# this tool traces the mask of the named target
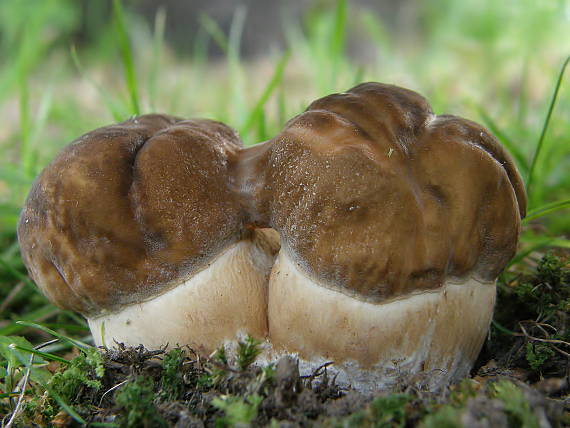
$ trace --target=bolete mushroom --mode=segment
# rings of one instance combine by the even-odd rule
[[[237,197],[229,190],[228,159],[241,150],[242,144],[235,131],[220,123],[208,120],[184,120],[162,115],[146,115],[88,133],[66,147],[41,174],[33,185],[20,219],[18,233],[23,259],[31,276],[45,295],[58,306],[80,312],[87,318],[96,344],[112,346],[117,342],[154,348],[168,344],[190,345],[204,352],[211,351],[243,330],[257,337],[266,337],[266,284],[273,260],[272,249],[264,233],[243,228],[242,211]]]
[[[221,123],[205,120],[185,120],[151,114],[89,133],[65,149],[37,178],[22,213],[18,232],[24,261],[33,279],[53,302],[86,315],[97,344],[112,345],[114,341],[151,347],[184,343],[206,353],[242,332],[268,340],[267,358],[276,358],[283,353],[295,353],[309,366],[331,360],[348,382],[374,387],[428,372],[431,387],[463,377],[469,371],[483,343],[493,313],[496,279],[515,252],[526,202],[523,184],[510,156],[485,128],[459,117],[433,114],[427,101],[415,92],[390,85],[366,82],[345,93],[327,96],[312,103],[306,111],[291,120],[276,138],[245,149],[235,132]]]
[[[313,102],[306,111],[290,121],[281,134],[262,146],[246,149],[243,176],[244,187],[257,190],[250,196],[259,224],[276,229],[281,238],[281,248],[270,278],[268,310],[269,336],[275,351],[296,352],[303,360],[319,364],[330,359],[347,374],[352,383],[381,384],[428,371],[431,385],[459,379],[468,373],[481,348],[493,313],[496,279],[515,252],[526,203],[524,186],[511,158],[486,129],[460,117],[434,114],[425,98],[414,92],[390,85],[367,82],[345,93],[331,95]]]

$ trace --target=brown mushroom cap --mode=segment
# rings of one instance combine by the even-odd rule
[[[244,167],[239,178],[243,188],[251,189],[249,203],[253,218],[260,224],[273,227],[280,233],[282,244],[296,262],[320,284],[369,301],[380,302],[414,293],[441,287],[446,278],[463,279],[470,276],[482,281],[493,281],[515,253],[520,227],[520,218],[525,214],[526,198],[523,185],[511,158],[487,130],[471,121],[452,116],[435,116],[425,99],[415,92],[395,86],[366,82],[345,93],[330,95],[312,103],[306,111],[289,122],[282,133],[264,145],[248,149],[241,156]]]
[[[228,189],[228,161],[243,145],[232,129],[220,123],[208,120],[184,120],[162,115],[144,115],[122,123],[98,129],[83,136],[64,149],[37,179],[33,186],[20,219],[18,235],[23,257],[31,276],[46,295],[59,306],[77,311],[89,316],[105,310],[111,311],[168,290],[202,268],[222,249],[241,238],[242,230],[241,208],[236,196]]]

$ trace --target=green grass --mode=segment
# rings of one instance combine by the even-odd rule
[[[237,129],[249,145],[275,136],[287,120],[303,110],[311,100],[369,79],[407,86],[428,96],[436,112],[458,114],[484,123],[512,153],[529,191],[529,208],[519,250],[506,276],[529,271],[550,247],[570,248],[570,120],[570,90],[565,70],[570,60],[570,39],[564,9],[527,0],[514,9],[508,2],[436,0],[418,8],[421,30],[415,33],[398,31],[370,11],[351,7],[349,2],[339,0],[332,7],[314,6],[300,22],[285,20],[287,47],[262,59],[244,60],[240,54],[241,37],[249,12],[244,8],[236,8],[229,35],[209,16],[201,16],[199,34],[182,58],[164,44],[166,11],[158,10],[152,31],[141,32],[141,18],[122,7],[120,0],[113,1],[113,18],[104,37],[92,45],[73,47],[71,35],[78,24],[78,9],[72,0],[36,0],[28,2],[0,1],[0,56],[11,59],[0,64],[0,111],[4,117],[0,140],[0,335],[0,368],[0,398],[12,412],[15,401],[12,388],[28,372],[47,389],[49,375],[42,366],[47,360],[59,360],[71,349],[87,350],[90,340],[85,322],[75,314],[60,310],[46,301],[26,275],[19,253],[15,232],[19,211],[36,174],[70,141],[92,129],[142,113],[161,111],[185,117],[206,117],[221,120]],[[226,54],[222,62],[209,63],[206,52],[213,42]],[[244,408],[254,414],[255,402],[218,402],[220,409]],[[53,399],[79,423],[83,420],[55,390]],[[360,61],[351,51],[356,39],[373,58]],[[54,336],[60,341],[43,350],[36,348]],[[1,347],[14,334],[17,345],[11,348]]]

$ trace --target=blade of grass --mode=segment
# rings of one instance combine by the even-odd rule
[[[131,113],[134,115],[140,115],[140,108],[137,84],[135,69],[133,58],[132,50],[128,34],[126,28],[123,9],[121,0],[113,0],[113,14],[116,28],[116,32],[124,68],[125,78],[130,99],[131,105]]]
[[[8,261],[11,258],[17,258],[21,263],[21,259],[19,255],[19,247],[18,242],[19,241],[15,240],[5,248],[0,257],[0,260]]]
[[[166,18],[166,12],[163,6],[160,6],[157,11],[155,17],[153,44],[153,55],[150,74],[149,77],[149,97],[150,107],[152,111],[156,111],[156,105],[158,85],[158,77],[162,56],[162,50],[164,42],[164,38]]]
[[[542,237],[536,239],[532,239],[533,243],[519,251],[511,261],[509,262],[508,267],[512,266],[519,263],[534,251],[537,251],[547,247],[551,247],[570,248],[570,240],[562,238]]]
[[[47,304],[37,309],[26,313],[20,316],[21,320],[36,321],[44,321],[59,313],[60,311],[58,308],[51,304]],[[11,335],[25,329],[26,327],[17,323],[20,321],[15,321],[1,328],[0,329],[0,336],[7,335]]]
[[[84,326],[80,325],[65,323],[44,323],[45,326],[51,329],[63,329],[69,331],[80,332],[84,332],[89,331],[89,328]]]
[[[0,181],[5,181],[9,186],[20,185],[27,186],[32,185],[33,179],[25,174],[19,166],[10,164],[3,164],[0,170]]]
[[[71,56],[73,61],[76,68],[83,78],[87,79],[88,82],[95,87],[106,107],[110,111],[112,116],[114,120],[118,122],[125,119],[128,115],[126,112],[118,108],[116,104],[105,90],[94,80],[88,76],[83,67],[76,50],[75,46],[71,46],[70,51]]]
[[[338,0],[336,6],[333,27],[331,45],[332,62],[331,73],[331,81],[330,83],[331,87],[335,87],[342,59],[344,55],[346,36],[347,5],[345,0]]]
[[[86,329],[90,329],[89,328],[88,324],[85,319],[80,316],[76,313],[71,311],[63,311],[63,313],[74,321],[78,325]]]
[[[247,108],[245,98],[245,80],[241,62],[240,52],[241,48],[241,41],[245,22],[247,14],[247,9],[243,6],[238,6],[235,11],[230,28],[228,51],[227,57],[229,65],[232,100],[231,104],[232,106],[236,123],[241,124],[245,122]]]
[[[35,323],[26,321],[17,321],[16,324],[17,324],[38,329],[69,343],[78,348],[86,350],[92,347],[78,340],[68,337],[46,327],[40,324]]]
[[[11,344],[11,348],[21,351],[29,353],[44,358],[45,360],[56,361],[69,366],[69,361],[65,359],[55,355],[45,352],[39,351],[34,349],[14,344]]]
[[[229,48],[229,44],[228,40],[226,36],[218,24],[211,18],[206,14],[202,13],[199,17],[199,23],[206,31],[223,52],[223,53],[227,55]]]
[[[74,348],[75,347],[71,344],[67,342],[62,342],[58,340],[58,342],[45,348],[45,352],[54,353]],[[91,340],[92,340],[92,336],[90,334],[80,338],[80,341],[87,343]]]
[[[565,200],[559,201],[544,205],[529,212],[523,220],[524,223],[527,223],[533,220],[544,216],[549,214],[566,208],[570,208],[570,198]]]
[[[570,62],[570,56],[568,56],[564,62],[560,70],[555,87],[549,106],[547,113],[539,139],[533,155],[529,171],[526,189],[529,196],[529,201],[532,194],[532,189],[535,179],[537,165],[539,157],[543,149],[544,139],[549,126],[552,114],[556,103],[563,78],[567,67]]]
[[[0,399],[11,398],[17,397],[19,396],[19,392],[11,392],[9,393],[0,393]]]
[[[21,145],[20,156],[21,166],[25,175],[30,177],[34,175],[31,169],[31,161],[30,132],[31,125],[30,124],[29,101],[29,92],[27,74],[22,74],[19,79],[19,96],[20,118],[20,135]]]
[[[367,33],[372,39],[375,45],[381,50],[388,51],[390,47],[390,40],[389,33],[385,27],[381,19],[380,19],[373,13],[369,11],[362,11],[359,16],[360,22]]]
[[[258,117],[257,124],[257,140],[260,141],[264,141],[268,138],[266,121],[266,117],[265,112],[261,110]]]
[[[8,272],[15,277],[15,278],[24,282],[31,287],[35,289],[35,287],[34,283],[30,280],[28,276],[20,272],[16,269],[9,263],[1,258],[0,259],[0,265],[4,267],[6,270]]]
[[[54,391],[46,384],[40,384],[55,400],[66,413],[70,416],[77,422],[85,426],[87,423],[73,408],[72,406],[67,403]]]
[[[365,67],[363,66],[358,66],[355,71],[354,74],[353,81],[353,85],[357,85],[363,82],[366,71]]]
[[[529,59],[529,55],[525,55],[523,62],[520,82],[519,93],[517,108],[517,119],[519,126],[523,126],[524,123],[527,116],[528,104],[528,90],[527,88],[528,84]]]
[[[27,79],[33,69],[41,62],[46,52],[53,42],[52,38],[42,37],[42,31],[45,31],[46,17],[50,15],[47,12],[54,2],[43,1],[45,2],[38,2],[32,13],[27,18],[26,27],[20,29],[18,37],[15,39],[13,49],[16,54],[16,58],[10,58],[9,65],[6,72],[0,74],[0,99],[4,98],[11,92],[12,88],[17,88],[23,79]]]
[[[285,98],[285,94],[283,88],[283,86],[281,86],[278,94],[277,105],[277,112],[278,124],[280,127],[284,125],[286,123],[287,119],[287,106]]]
[[[504,327],[500,324],[494,320],[492,320],[492,325],[500,332],[504,334],[511,335],[511,336],[516,334],[512,331]]]
[[[284,72],[290,58],[290,51],[287,51],[278,62],[274,70],[273,75],[255,104],[253,108],[250,112],[241,132],[244,135],[248,134],[254,125],[255,122],[259,119],[264,107],[277,87],[282,83]]]
[[[38,142],[43,134],[49,113],[50,113],[53,103],[53,89],[49,86],[41,98],[34,122],[33,129],[30,138],[30,143],[32,151],[30,161],[30,169],[32,174],[28,177],[33,180],[38,172],[37,159],[38,154],[36,149]],[[25,193],[26,195],[28,191],[27,187]]]
[[[0,216],[4,217],[7,216],[13,216],[17,218],[20,212],[20,207],[14,205],[8,204],[0,203]]]
[[[503,132],[493,119],[488,115],[484,108],[477,104],[476,108],[484,123],[495,136],[504,144],[515,159],[517,163],[518,168],[524,173],[528,173],[528,164],[526,158],[524,154],[517,145],[513,143],[512,139]]]

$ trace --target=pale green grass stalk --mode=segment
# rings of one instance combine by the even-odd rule
[[[164,43],[164,38],[166,19],[166,10],[160,6],[155,15],[153,45],[153,51],[148,90],[150,107],[151,111],[156,112],[156,105],[159,87],[158,85],[159,79],[159,72],[161,68],[162,54]]]
[[[552,115],[558,96],[566,68],[570,62],[570,56],[568,56],[564,62],[559,72],[555,87],[549,106],[543,126],[536,148],[533,155],[529,170],[526,186],[527,192],[529,196],[529,200],[531,208],[537,201],[537,199],[534,195],[533,190],[534,183],[537,178],[536,175],[543,176],[543,171],[540,170],[539,160],[544,148],[544,144],[545,136],[549,127]]]
[[[113,119],[117,122],[124,120],[127,115],[126,111],[118,105],[118,104],[104,88],[93,79],[89,77],[89,75],[84,68],[74,45],[72,46],[70,52],[73,61],[76,68],[82,77],[88,81],[93,87],[95,87],[108,112],[110,112]]]
[[[241,130],[241,134],[245,136],[249,133],[257,121],[259,121],[264,113],[264,108],[276,89],[282,84],[285,70],[290,58],[290,51],[287,51],[276,64],[273,74],[271,78],[253,107],[249,112],[248,116]]]
[[[133,115],[138,115],[141,113],[136,75],[132,49],[128,33],[126,27],[122,5],[120,0],[113,0],[113,12],[116,28],[116,32],[123,63],[125,79],[129,96],[131,113]]]

